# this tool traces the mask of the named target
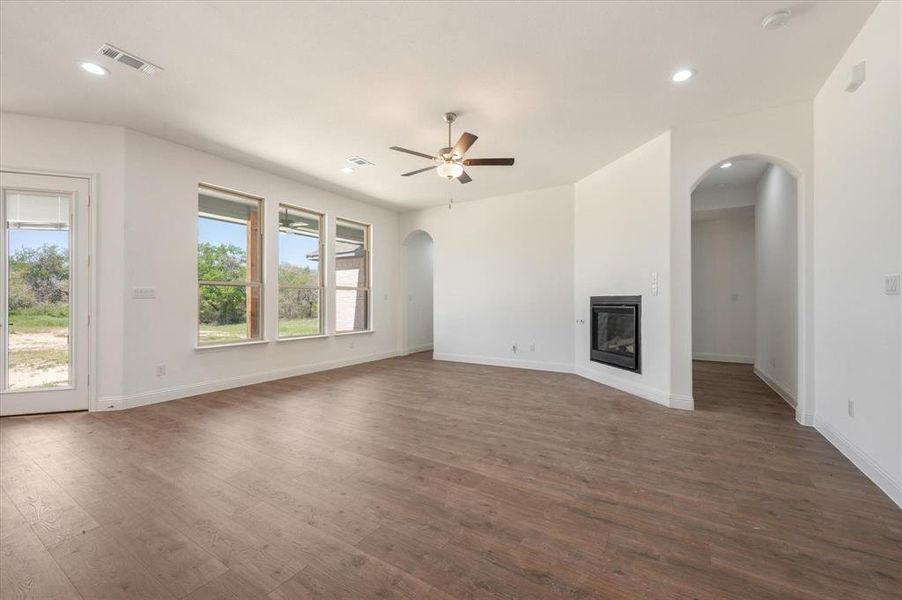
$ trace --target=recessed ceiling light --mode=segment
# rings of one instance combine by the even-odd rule
[[[685,68],[675,71],[672,76],[672,81],[678,83],[684,82],[690,79],[694,76],[696,72],[694,69]]]
[[[792,11],[789,9],[780,9],[769,14],[761,21],[761,27],[766,30],[771,29],[778,29],[786,26],[788,23],[792,15]]]
[[[352,173],[355,171],[354,168],[353,168],[349,166],[345,166],[341,168],[341,170],[342,172],[348,174]]]
[[[105,68],[95,63],[89,62],[82,62],[81,65],[82,69],[94,75],[101,76],[109,75],[109,71]]]
[[[731,167],[732,166],[732,162],[727,161],[720,165],[721,170],[722,169],[726,169]]]

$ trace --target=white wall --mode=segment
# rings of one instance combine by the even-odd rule
[[[749,156],[783,164],[799,179],[801,198],[799,204],[798,235],[800,268],[799,293],[803,301],[803,318],[799,323],[799,352],[807,377],[800,382],[797,420],[812,424],[814,400],[805,391],[811,387],[810,378],[813,372],[810,332],[813,328],[812,268],[811,222],[813,196],[810,178],[813,171],[812,139],[812,105],[806,102],[709,122],[675,128],[672,133],[671,231],[669,259],[671,266],[671,386],[673,395],[690,395],[692,388],[691,208],[691,191],[706,173],[727,159]]]
[[[58,120],[38,118],[0,112],[0,166],[62,172],[95,176],[97,188],[94,199],[98,216],[95,226],[98,243],[98,255],[93,257],[97,282],[97,313],[104,316],[93,324],[97,349],[96,388],[100,395],[115,396],[122,393],[124,303],[123,295],[124,251],[124,132],[121,128]]]
[[[902,97],[900,91],[902,60],[900,49],[900,3],[884,1],[876,9],[817,95],[814,106],[815,174],[816,207],[815,220],[815,393],[817,397],[816,426],[902,506],[902,399],[900,333],[902,314],[899,296],[884,295],[884,275],[902,271],[900,240],[902,217],[900,171],[902,167]],[[853,64],[867,60],[867,80],[856,93],[844,92]],[[854,401],[854,417],[849,415],[848,402]]]
[[[797,180],[780,165],[770,165],[757,184],[758,199],[755,210],[755,254],[757,299],[755,371],[791,403],[795,402],[797,389]]]
[[[574,351],[576,372],[584,376],[665,405],[684,407],[686,398],[672,398],[670,387],[670,320],[669,267],[670,225],[670,133],[665,133],[580,181],[575,185],[574,312],[577,320]],[[642,294],[642,374],[635,373],[589,361],[590,320],[589,315],[589,297],[599,295],[637,295]],[[652,295],[652,274],[658,275],[658,295]]]
[[[93,174],[97,176],[98,240],[97,270],[98,304],[95,322],[97,337],[97,406],[126,407],[351,363],[395,355],[397,349],[398,213],[368,205],[160,139],[119,128],[0,113],[0,162],[3,166]],[[197,325],[196,248],[197,185],[200,180],[266,197],[265,214],[268,234],[264,256],[273,256],[277,249],[277,203],[282,200],[327,213],[331,232],[336,215],[373,224],[373,333],[215,349],[195,350]],[[264,331],[268,341],[276,338],[277,293],[271,284],[264,297]],[[138,286],[156,288],[155,300],[131,300],[130,289]],[[275,261],[266,260],[265,283],[277,282]],[[154,367],[166,363],[166,375],[157,378]],[[332,296],[327,294],[327,308],[331,315]]]
[[[355,201],[202,152],[133,131],[126,131],[126,290],[139,286],[156,287],[156,300],[126,300],[124,383],[126,404],[139,402],[163,389],[187,391],[216,386],[218,382],[272,379],[299,371],[394,355],[397,331],[395,309],[399,252],[397,213]],[[264,214],[266,225],[265,258],[277,255],[278,202],[287,202],[328,215],[327,244],[330,249],[335,216],[372,224],[372,274],[371,295],[374,333],[272,343],[255,346],[195,350],[196,328],[196,302],[197,184],[201,181],[265,197]],[[277,280],[276,260],[265,259],[264,335],[270,341],[277,337],[278,296],[273,285]],[[326,293],[326,313],[334,316],[334,296]],[[155,364],[166,363],[168,372],[164,378],[155,376]],[[335,330],[331,318],[327,320],[327,331]]]
[[[755,260],[755,207],[747,207],[694,212],[692,226],[692,329],[693,355],[695,359],[746,363],[753,364],[755,355],[756,283]]]
[[[405,352],[427,350],[433,348],[433,240],[424,231],[413,231],[404,242],[404,257],[406,272],[406,281],[407,323]]]
[[[460,203],[401,214],[401,240],[418,228],[429,233],[434,241],[434,356],[440,359],[554,370],[571,371],[573,361],[573,186],[568,185],[465,203]],[[516,343],[519,351],[511,350]]]
[[[757,191],[755,185],[743,185],[739,186],[732,186],[696,189],[691,194],[691,209],[693,213],[701,211],[735,208],[755,205],[757,201]]]

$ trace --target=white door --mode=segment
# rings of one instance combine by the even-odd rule
[[[1,171],[0,176],[0,220],[3,226],[0,290],[0,415],[27,414],[88,409],[90,248],[89,198],[90,184],[88,179]]]

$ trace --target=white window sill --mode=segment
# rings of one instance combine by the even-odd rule
[[[326,339],[330,337],[329,335],[325,334],[315,334],[317,335],[298,336],[279,338],[275,341],[278,343],[300,341],[305,340],[322,339]]]
[[[249,341],[217,344],[199,345],[195,345],[195,350],[200,351],[231,348],[248,346],[252,346],[270,344],[269,340],[253,340]]]
[[[368,329],[366,330],[354,331],[340,332],[336,332],[334,335],[337,337],[353,335],[368,334],[376,333],[374,329]]]

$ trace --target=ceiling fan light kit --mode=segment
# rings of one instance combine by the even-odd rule
[[[428,159],[434,161],[436,165],[401,174],[405,177],[433,170],[441,177],[451,180],[456,179],[463,184],[468,183],[472,180],[463,167],[468,166],[513,166],[514,158],[464,159],[465,153],[479,137],[471,133],[465,131],[455,144],[451,146],[451,126],[458,116],[454,112],[448,112],[443,115],[443,120],[448,124],[448,146],[441,148],[436,156],[427,154],[394,145],[390,149],[400,152]]]

